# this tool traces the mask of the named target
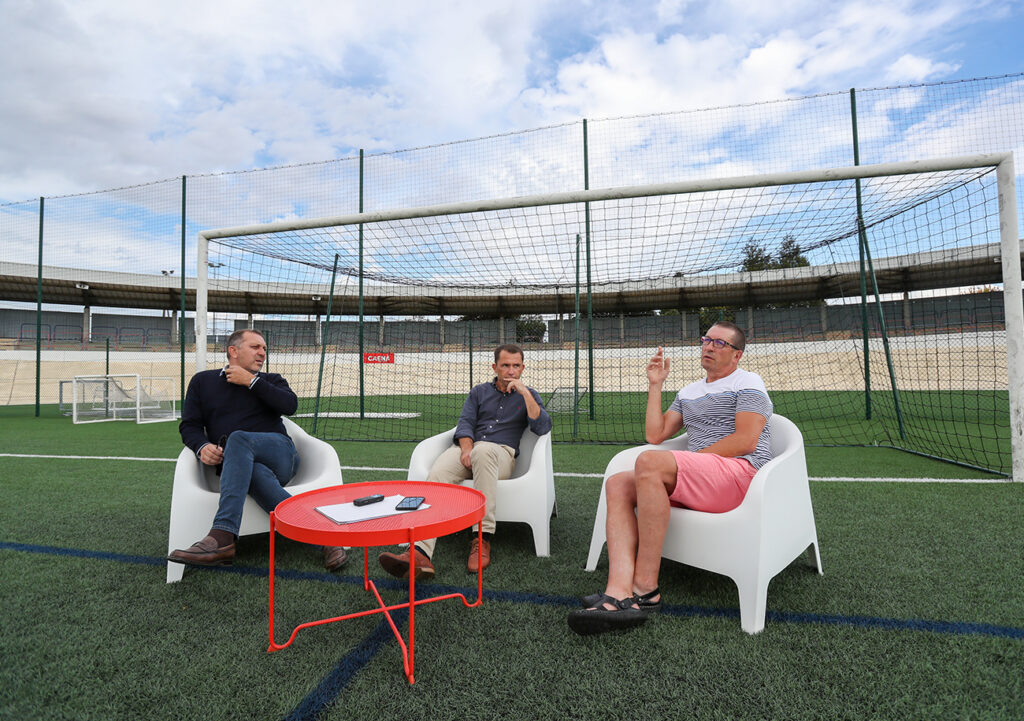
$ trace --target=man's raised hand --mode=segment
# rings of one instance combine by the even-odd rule
[[[664,382],[669,374],[670,364],[670,359],[664,356],[664,352],[662,347],[658,347],[658,350],[650,360],[647,366],[646,371],[649,382],[655,384],[660,384]]]

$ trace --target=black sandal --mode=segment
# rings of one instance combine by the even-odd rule
[[[633,597],[640,609],[647,612],[656,612],[661,610],[662,604],[660,589],[656,587],[654,590],[642,595],[634,594]],[[650,600],[655,596],[659,597],[657,601]]]
[[[634,594],[633,598],[640,610],[647,612],[655,612],[660,611],[662,604],[659,587],[643,595]],[[581,598],[581,606],[584,608],[591,608],[600,605],[602,602],[603,593],[599,592]],[[655,596],[659,597],[657,601],[649,600]]]
[[[568,624],[571,630],[580,635],[588,635],[601,633],[613,630],[622,630],[634,628],[644,623],[648,615],[638,608],[634,596],[619,600],[605,594],[601,594],[596,603],[588,608],[573,610],[568,617]],[[612,605],[612,609],[604,608],[604,604]]]

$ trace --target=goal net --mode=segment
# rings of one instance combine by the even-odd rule
[[[178,417],[174,378],[144,377],[137,374],[77,375],[72,380],[70,411],[74,424],[121,420],[133,420],[138,423],[144,423],[174,420]],[[65,381],[61,381],[61,395],[63,399]]]
[[[808,444],[889,446],[1010,475],[1013,413],[1020,413],[1013,378],[1024,386],[1014,341],[1021,334],[1019,256],[1014,200],[1011,156],[986,156],[589,191],[278,223],[200,233],[197,338],[214,328],[255,326],[268,337],[270,370],[284,374],[303,400],[301,410],[318,435],[336,439],[417,440],[454,425],[469,387],[492,379],[493,348],[501,343],[519,343],[526,353],[523,380],[556,403],[555,441],[642,443],[647,360],[661,346],[672,363],[663,407],[678,389],[702,376],[698,338],[717,319],[731,320],[746,331],[748,344],[740,365],[763,376],[777,412],[796,421]]]

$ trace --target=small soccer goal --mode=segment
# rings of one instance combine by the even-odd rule
[[[587,387],[580,387],[574,391],[574,387],[559,387],[545,400],[545,409],[550,413],[571,413],[577,410],[581,413],[589,413],[589,396]]]
[[[71,415],[74,424],[122,420],[133,420],[137,423],[148,423],[174,420],[178,418],[174,379],[159,377],[143,377],[138,374],[110,374],[106,375],[75,376],[71,383],[72,387]]]

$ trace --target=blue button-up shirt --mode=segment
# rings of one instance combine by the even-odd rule
[[[521,435],[528,424],[534,434],[541,435],[550,432],[552,425],[551,418],[544,408],[540,395],[533,388],[528,389],[540,408],[540,414],[537,419],[530,419],[526,411],[525,399],[516,391],[503,393],[497,388],[497,377],[489,383],[483,383],[472,388],[464,404],[454,435],[455,442],[464,437],[477,441],[485,441],[509,446],[515,449],[518,456]]]

